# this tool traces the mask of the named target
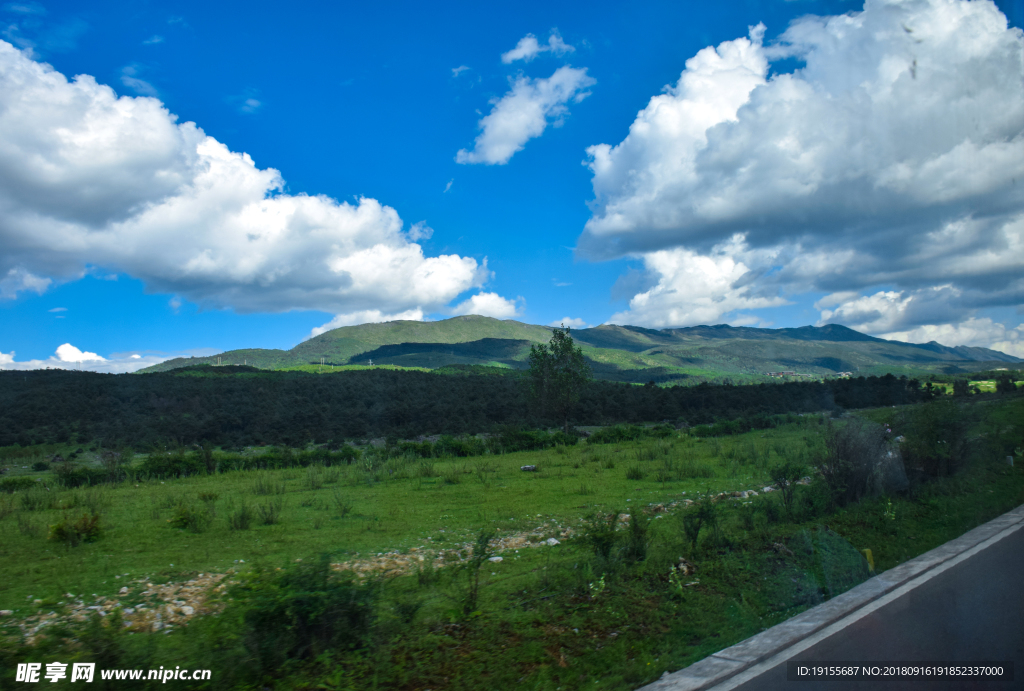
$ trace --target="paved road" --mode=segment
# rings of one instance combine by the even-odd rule
[[[860,618],[840,631],[797,654],[794,659],[825,661],[1013,661],[1015,666],[1014,682],[956,680],[950,683],[929,680],[882,683],[878,681],[788,681],[786,664],[778,665],[750,681],[733,687],[739,691],[796,691],[882,689],[1024,689],[1024,529],[1019,529],[992,546],[953,566],[923,584]]]
[[[847,691],[903,689],[939,689],[1024,690],[1024,505],[948,543],[873,578],[838,597],[645,687],[642,691]],[[970,679],[872,680],[789,680],[787,673],[787,661],[863,664],[867,662],[1014,662],[1014,681],[1002,681]]]

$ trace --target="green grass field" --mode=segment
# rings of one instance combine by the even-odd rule
[[[699,439],[685,435],[627,444],[582,444],[545,451],[438,460],[365,456],[352,465],[222,473],[177,479],[141,480],[69,490],[36,488],[0,496],[0,608],[13,611],[0,621],[0,666],[42,655],[115,662],[122,667],[181,665],[215,670],[209,688],[240,688],[561,689],[627,689],[652,681],[846,590],[869,577],[861,549],[870,548],[879,572],[938,545],[1024,501],[1024,460],[1011,469],[993,450],[1019,437],[1024,401],[1015,398],[977,404],[972,449],[982,450],[963,473],[917,486],[911,494],[869,499],[832,512],[820,505],[820,483],[798,488],[790,507],[777,492],[765,493],[770,468],[786,460],[809,465],[821,450],[826,419],[809,415],[777,428],[728,437]],[[305,577],[319,553],[369,575],[338,592],[373,593],[374,613],[359,647],[327,649],[280,667],[254,653],[250,612],[292,612],[267,607]],[[75,623],[73,614],[92,601],[115,617],[171,606],[177,594],[221,576],[250,585],[219,595],[224,615],[171,620],[158,632]],[[47,539],[49,527],[96,511],[100,516],[101,538],[72,547]],[[588,515],[632,514],[609,539],[615,548],[600,556],[600,523],[584,525]],[[471,565],[467,548],[483,532],[495,532],[497,561]],[[685,507],[684,500],[751,488],[760,494]],[[691,519],[699,506],[713,506],[716,524],[693,536]],[[56,622],[28,647],[20,624],[46,621]],[[877,422],[895,424],[900,410],[882,409],[861,413]],[[243,504],[250,509],[251,526],[233,530]],[[18,467],[20,474],[50,485],[49,475]],[[373,576],[374,567],[396,568],[388,577]],[[539,472],[521,472],[522,465],[537,465]]]
[[[18,513],[8,520],[3,552],[17,559],[4,559],[0,567],[0,609],[18,608],[28,596],[50,598],[68,590],[98,592],[114,588],[113,573],[151,574],[171,578],[191,572],[224,571],[238,560],[284,562],[327,549],[340,555],[398,550],[471,540],[478,531],[489,526],[501,532],[527,532],[543,524],[574,525],[594,511],[669,502],[696,492],[759,489],[769,482],[764,468],[786,454],[807,457],[814,439],[801,424],[730,438],[701,440],[688,437],[631,444],[600,445],[442,461],[394,459],[372,472],[359,463],[323,470],[320,489],[310,489],[316,471],[300,468],[271,471],[232,472],[172,480],[139,481],[47,493],[45,508],[25,510],[23,492],[4,498]],[[95,507],[102,513],[105,533],[103,540],[67,551],[45,539],[49,525]],[[230,531],[227,517],[244,502],[256,506],[274,498],[284,501],[279,523],[243,531]],[[167,523],[181,504],[209,505],[215,517],[201,534],[171,527]],[[257,478],[285,488],[283,494],[269,498],[255,494]],[[351,506],[350,514],[340,517],[337,502]],[[627,480],[629,470],[642,471],[642,480]],[[539,473],[520,471],[523,465],[538,465]],[[218,496],[206,504],[198,498],[203,493]],[[44,481],[49,476],[18,469]],[[710,477],[685,477],[700,473]]]

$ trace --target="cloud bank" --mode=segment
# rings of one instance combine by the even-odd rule
[[[791,296],[814,291],[830,295],[821,306],[822,322],[837,321],[874,333],[920,334],[919,327],[965,329],[983,308],[1024,305],[1024,39],[987,0],[869,0],[862,11],[831,17],[808,16],[794,21],[777,40],[766,46],[763,26],[752,27],[749,36],[703,49],[688,61],[677,83],[650,99],[619,145],[598,144],[587,149],[595,197],[577,252],[593,260],[629,256],[644,262],[644,282],[616,321],[657,326],[680,326],[716,320],[735,311],[777,305]],[[785,74],[771,74],[772,61],[796,57],[804,66]]]
[[[556,127],[561,125],[561,118],[568,114],[568,102],[578,103],[589,95],[587,88],[597,83],[587,75],[587,69],[561,66],[550,77],[534,79],[521,75],[512,81],[510,90],[499,99],[492,100],[492,111],[478,122],[481,132],[477,137],[472,151],[463,149],[457,152],[456,161],[462,164],[484,163],[490,165],[507,163],[515,153],[523,149],[527,141],[542,134],[552,119]]]
[[[229,307],[241,312],[313,309],[339,314],[421,314],[442,310],[462,293],[481,287],[490,276],[484,261],[452,254],[428,257],[416,240],[430,236],[422,223],[405,232],[397,211],[369,197],[343,203],[325,196],[287,194],[279,171],[257,167],[249,155],[232,151],[190,122],[181,123],[156,98],[121,96],[86,74],[70,81],[47,64],[37,63],[9,43],[0,41],[0,297],[9,298],[25,291],[43,292],[53,281],[79,278],[88,266],[100,266],[142,279],[149,290],[172,293],[208,307]]]
[[[44,360],[16,361],[14,352],[8,353],[0,352],[0,370],[70,369],[114,374],[133,372],[185,354],[153,354],[125,353],[115,354],[105,358],[95,353],[83,351],[68,342],[58,347],[54,355]]]

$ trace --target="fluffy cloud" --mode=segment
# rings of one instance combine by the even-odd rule
[[[493,292],[481,293],[472,296],[455,307],[451,312],[452,316],[465,315],[475,315],[491,317],[499,319],[508,319],[519,315],[520,309],[515,300],[508,300]]]
[[[541,53],[549,52],[555,55],[560,55],[576,51],[574,46],[566,44],[556,30],[552,30],[546,46],[540,45],[536,37],[532,34],[528,34],[519,41],[514,49],[502,54],[501,59],[504,64],[510,64],[518,60],[530,61]]]
[[[752,27],[749,36],[706,48],[687,61],[679,80],[640,111],[622,143],[588,148],[595,195],[593,213],[577,243],[580,255],[597,259],[632,256],[645,262],[647,283],[619,318],[641,323],[672,325],[704,320],[700,315],[774,304],[780,297],[815,291],[845,296],[823,310],[823,321],[840,321],[877,333],[964,322],[986,307],[1024,305],[1024,36],[988,0],[868,0],[861,13],[797,19],[773,44],[764,45],[764,26]],[[796,58],[805,64],[791,73],[769,76],[772,60]]]
[[[442,309],[463,292],[481,287],[489,277],[485,262],[452,254],[428,257],[414,240],[429,237],[426,225],[416,225],[408,233],[395,210],[367,197],[350,204],[326,197],[283,193],[284,182],[276,169],[259,169],[247,154],[234,152],[190,122],[181,123],[154,98],[121,96],[85,74],[70,81],[47,65],[34,62],[10,44],[0,41],[0,278],[0,296],[9,297],[24,290],[44,291],[52,279],[76,279],[91,265],[121,271],[143,280],[149,289],[171,293],[210,307],[230,307],[242,312],[317,309],[341,315],[422,313]]]
[[[780,306],[786,304],[786,300],[778,296],[758,294],[752,285],[742,282],[751,271],[742,260],[743,254],[757,254],[744,251],[734,243],[727,243],[715,248],[710,254],[704,255],[682,248],[655,251],[642,255],[647,276],[655,283],[630,298],[628,310],[615,314],[609,319],[609,323],[639,325],[658,328],[718,323],[724,315],[741,310]],[[750,323],[752,318],[739,316],[743,323]]]
[[[586,89],[597,82],[587,75],[587,68],[574,68],[562,65],[550,77],[534,79],[521,75],[512,82],[510,91],[500,98],[492,101],[493,107],[490,113],[479,121],[479,127],[482,131],[477,137],[472,151],[461,150],[457,153],[456,162],[464,164],[475,163],[506,164],[516,152],[521,150],[529,139],[539,137],[546,128],[550,119],[556,119],[555,126],[561,125],[560,118],[568,113],[567,103],[578,103],[590,94]]]
[[[121,353],[105,358],[95,353],[84,351],[66,342],[57,348],[55,354],[48,359],[19,361],[15,360],[15,353],[0,353],[0,370],[71,369],[107,373],[123,373],[132,372],[167,360],[182,354],[159,355],[132,353]]]
[[[977,346],[991,348],[1024,359],[1024,324],[1011,329],[988,318],[973,318],[957,324],[926,325],[907,331],[880,334],[883,338],[908,342],[923,343],[933,341],[952,346]]]

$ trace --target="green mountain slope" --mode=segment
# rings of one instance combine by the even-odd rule
[[[739,381],[766,379],[770,373],[789,372],[809,376],[828,376],[840,373],[879,374],[888,372],[912,375],[980,370],[1023,361],[1017,358],[984,348],[950,347],[936,343],[910,344],[872,337],[838,325],[776,329],[763,329],[722,325],[656,330],[630,326],[606,325],[571,332],[599,378],[642,382],[731,377]],[[436,322],[401,321],[344,327],[320,334],[287,351],[252,349],[229,351],[218,356],[172,360],[142,371],[162,371],[201,364],[248,365],[271,369],[306,366],[322,362],[335,366],[371,364],[434,368],[456,365],[484,365],[525,369],[531,344],[548,342],[552,328],[478,316],[464,316]]]

